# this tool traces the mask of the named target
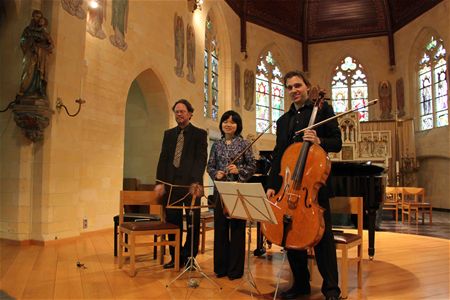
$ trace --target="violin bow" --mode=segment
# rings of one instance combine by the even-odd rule
[[[245,154],[246,150],[247,152],[253,145],[268,129],[272,127],[272,124],[268,124],[270,125],[261,132],[259,134],[256,138],[235,157],[229,164],[230,165],[235,163],[241,156]]]
[[[327,119],[323,120],[319,122],[309,126],[305,128],[295,132],[295,135],[297,135],[307,130],[309,130],[317,127],[332,120],[340,117],[363,108],[376,104],[379,100],[380,99],[375,99],[370,101],[365,105],[360,107],[354,108],[336,115]]]

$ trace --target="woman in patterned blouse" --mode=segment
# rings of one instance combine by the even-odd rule
[[[236,112],[231,110],[224,113],[221,118],[219,128],[223,137],[212,145],[207,168],[207,172],[213,180],[245,182],[254,174],[256,167],[256,162],[253,156],[251,147],[237,160],[232,164],[229,163],[250,144],[249,142],[243,139],[241,135],[242,129],[242,121],[240,115]],[[230,280],[243,277],[245,258],[245,232],[246,220],[229,219],[224,215],[223,204],[219,199],[217,190],[215,190],[215,197],[216,203],[214,215],[214,271],[218,278],[228,276]]]

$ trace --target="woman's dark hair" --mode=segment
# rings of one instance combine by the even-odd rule
[[[239,114],[231,109],[223,114],[220,120],[219,126],[222,136],[225,136],[225,134],[222,128],[222,123],[226,120],[231,116],[234,123],[235,122],[237,124],[237,128],[235,134],[236,136],[240,136],[241,133],[243,128],[242,124],[242,120]]]
[[[194,112],[194,108],[193,107],[188,100],[184,99],[179,99],[179,100],[175,102],[172,108],[172,111],[175,111],[175,108],[177,104],[181,103],[185,105],[188,111],[188,112],[192,113]]]

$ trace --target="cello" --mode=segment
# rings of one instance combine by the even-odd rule
[[[324,185],[331,170],[331,162],[326,152],[320,146],[307,141],[291,144],[285,151],[281,160],[281,170],[280,174],[283,178],[283,183],[281,188],[278,193],[268,200],[276,207],[272,210],[277,220],[277,224],[262,223],[262,230],[268,241],[289,249],[304,249],[314,246],[321,240],[325,227],[323,216],[324,209],[318,204],[317,197],[318,192],[322,185]],[[324,97],[324,93],[319,93],[320,97],[316,101],[309,122],[308,127],[312,126],[315,121],[317,113]]]

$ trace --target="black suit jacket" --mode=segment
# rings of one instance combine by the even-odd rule
[[[294,132],[307,127],[313,108],[313,101],[307,100],[304,106],[299,109],[300,113],[296,111],[294,104],[291,105],[290,110],[280,117],[277,122],[276,144],[273,153],[273,158],[271,170],[269,174],[268,183],[267,187],[278,191],[282,184],[282,177],[279,175],[281,166],[280,166],[282,157],[287,147],[294,142],[302,141],[303,133],[294,139],[293,137]],[[336,119],[335,119],[315,128],[317,135],[320,139],[321,143],[320,146],[327,152],[339,152],[342,147],[341,133]],[[317,112],[315,123],[317,123],[335,115],[332,108],[327,102],[324,102],[322,108]]]
[[[157,169],[157,179],[174,184],[189,185],[193,183],[198,183],[203,184],[203,175],[205,170],[207,159],[207,132],[190,124],[184,129],[184,143],[180,163],[178,170],[173,166],[173,161],[177,140],[179,130],[178,126],[165,131]]]

